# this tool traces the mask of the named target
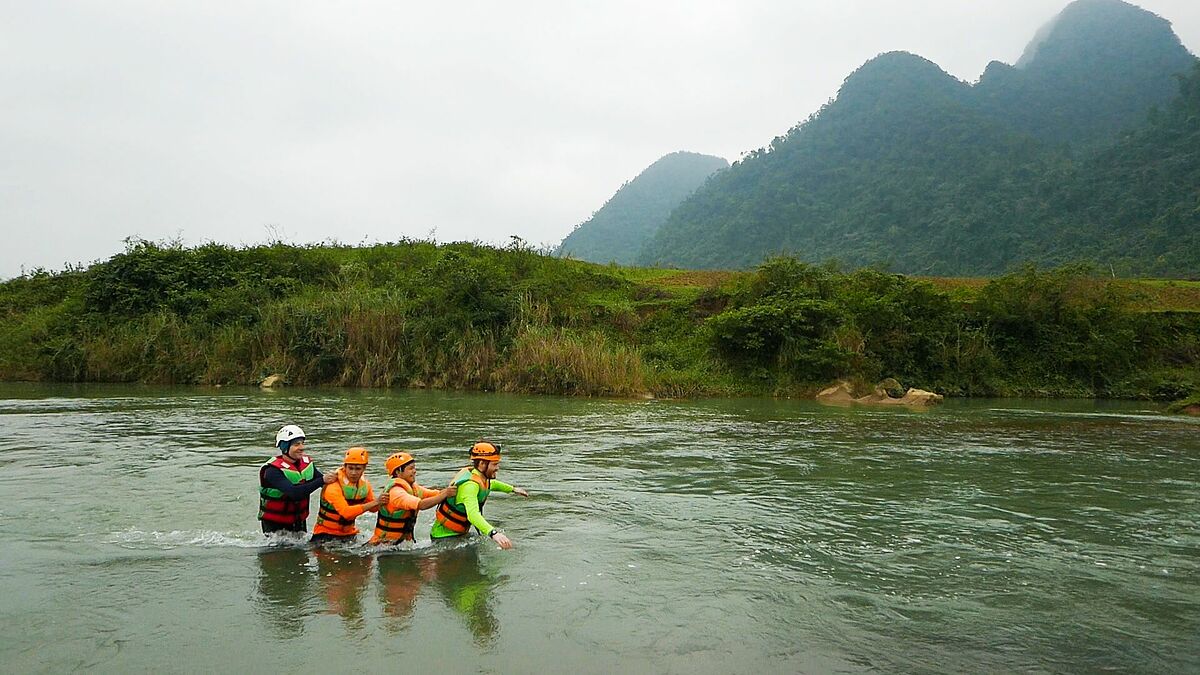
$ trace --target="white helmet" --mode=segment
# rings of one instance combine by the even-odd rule
[[[289,443],[295,440],[305,438],[305,433],[298,425],[285,425],[276,433],[276,447],[280,447],[280,443]]]

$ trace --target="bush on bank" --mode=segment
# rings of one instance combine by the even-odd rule
[[[280,245],[238,248],[214,244],[190,248],[133,240],[125,252],[92,267],[53,274],[41,271],[0,284],[0,379],[27,380],[253,384],[269,373],[281,373],[292,383],[379,387],[408,386],[591,395],[806,395],[833,378],[876,380],[886,377],[948,395],[1100,396],[1175,400],[1200,390],[1200,314],[1134,312],[1124,288],[1078,266],[1043,271],[1032,267],[992,280],[970,299],[954,298],[923,281],[870,269],[847,272],[781,257],[707,288],[658,284],[652,271],[602,266],[540,255],[516,240],[507,248],[411,241],[366,247]]]

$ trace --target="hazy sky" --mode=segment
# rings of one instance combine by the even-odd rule
[[[398,2],[213,2],[0,0],[0,279],[31,269],[104,259],[121,250],[126,236],[249,244],[280,236],[289,241],[391,242],[404,237],[505,242],[514,234],[534,244],[557,242],[653,160],[679,149],[718,155],[731,161],[781,135],[833,96],[848,73],[878,53],[902,49],[924,56],[963,80],[975,81],[991,59],[1013,63],[1036,30],[1065,7],[1065,0],[860,0],[521,2],[402,3]],[[1190,51],[1200,49],[1200,1],[1147,0],[1139,5],[1169,19]]]

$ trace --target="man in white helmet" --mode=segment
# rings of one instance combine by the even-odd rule
[[[311,493],[338,479],[335,475],[323,476],[305,453],[305,434],[298,425],[284,425],[276,435],[276,444],[279,454],[260,467],[260,507],[259,516],[264,534],[279,531],[306,532],[310,497]]]

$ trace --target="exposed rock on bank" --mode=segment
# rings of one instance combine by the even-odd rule
[[[1200,392],[1197,392],[1187,398],[1176,402],[1167,407],[1168,412],[1173,413],[1200,416]]]
[[[284,381],[282,375],[274,374],[267,377],[260,383],[260,387],[265,388],[272,388],[284,386]]]
[[[936,393],[914,388],[903,390],[894,379],[889,378],[876,385],[871,393],[856,397],[853,385],[846,381],[840,381],[818,393],[815,398],[818,402],[837,405],[859,404],[870,405],[883,405],[917,407],[927,407],[941,403],[945,397]],[[902,390],[902,396],[892,396]]]

